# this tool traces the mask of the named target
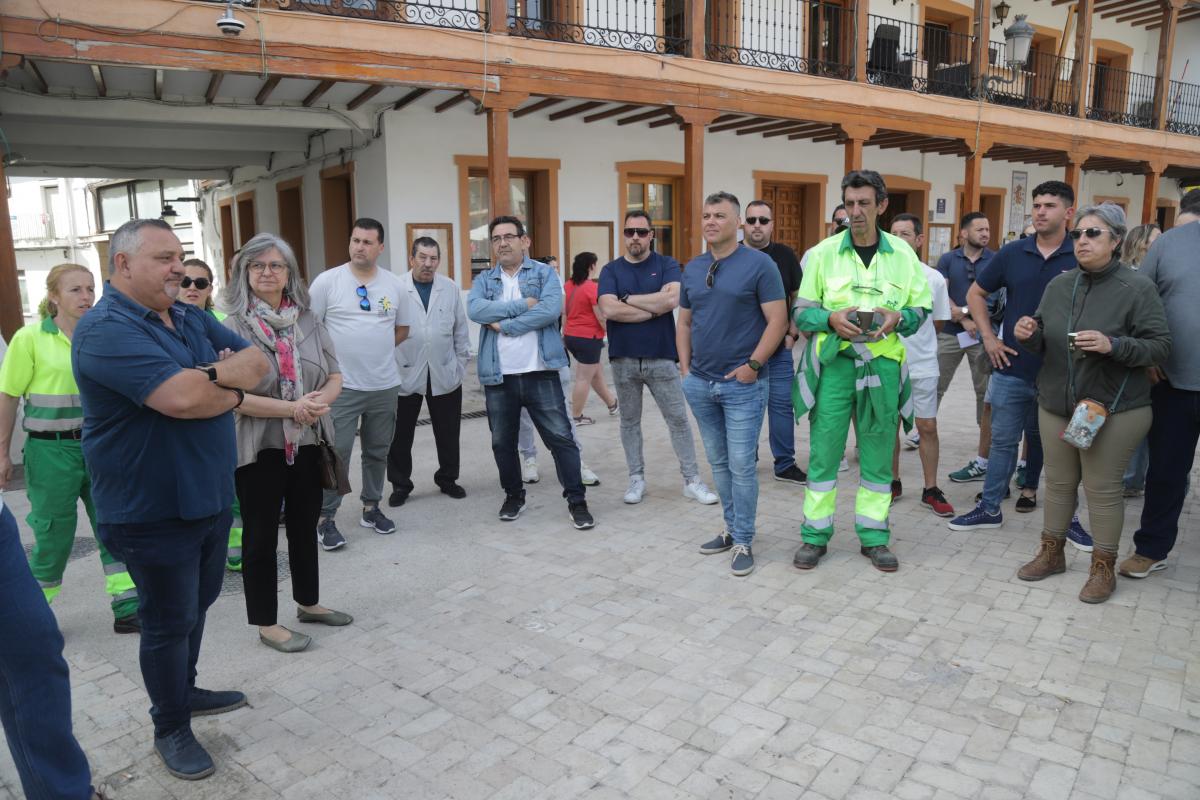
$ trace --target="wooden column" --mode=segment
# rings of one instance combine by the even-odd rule
[[[876,131],[874,127],[855,125],[841,124],[837,126],[842,130],[845,136],[844,142],[845,156],[843,176],[853,171],[863,169],[863,147],[865,143]]]
[[[1160,29],[1159,47],[1156,71],[1156,86],[1154,102],[1156,129],[1165,130],[1168,120],[1169,89],[1172,64],[1172,55],[1180,11],[1186,0],[1165,0],[1162,25]]]
[[[1079,118],[1085,118],[1092,76],[1091,53],[1092,28],[1094,0],[1077,0],[1077,23],[1074,54],[1076,63],[1072,81],[1072,99],[1076,107],[1076,113]]]
[[[692,58],[701,59],[706,59],[706,0],[686,0],[686,21],[688,36],[687,56]]]
[[[487,0],[488,19],[487,28],[487,32],[491,34],[507,34],[508,28],[508,11],[507,0]]]
[[[1144,176],[1144,186],[1141,217],[1141,224],[1147,224],[1155,220],[1157,213],[1157,207],[1158,189],[1161,175],[1166,166],[1165,162],[1157,161],[1144,162],[1145,169]]]
[[[853,45],[855,78],[857,82],[868,82],[867,65],[867,46],[869,33],[869,0],[856,0],[855,9],[856,20],[855,27],[857,34],[854,38]]]
[[[528,99],[529,94],[509,92],[486,92],[472,91],[471,95],[484,110],[486,115],[487,143],[487,166],[489,185],[489,212],[492,217],[511,214],[509,182],[509,125],[512,111]]]
[[[1082,203],[1082,166],[1087,161],[1088,154],[1079,152],[1068,152],[1067,157],[1067,162],[1065,166],[1064,182],[1071,186],[1076,196],[1075,203],[1077,209]]]
[[[704,182],[704,139],[706,126],[720,115],[719,111],[712,109],[675,106],[674,111],[683,121],[684,145],[684,166],[683,195],[680,209],[681,229],[681,254],[680,262],[684,263],[703,252],[704,247],[700,219],[705,195]]]
[[[981,139],[976,142],[968,142],[969,146],[974,144],[974,151],[965,158],[964,191],[964,202],[965,206],[962,210],[963,214],[974,212],[981,210],[981,191],[983,158],[993,145],[992,141]]]
[[[21,304],[18,280],[16,258],[6,189],[7,184],[2,160],[0,160],[0,332],[6,342],[10,341],[18,329],[24,325],[24,310]]]
[[[971,86],[982,96],[983,90],[982,83],[988,72],[989,60],[989,48],[991,24],[991,6],[992,0],[975,0],[974,9],[976,38],[971,60],[970,73]]]

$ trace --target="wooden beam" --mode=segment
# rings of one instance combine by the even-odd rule
[[[964,203],[965,207],[961,210],[963,214],[981,210],[981,194],[982,168],[983,158],[991,147],[992,142],[980,139],[975,145],[974,150],[965,157],[964,190]],[[971,146],[972,142],[965,145]]]
[[[868,82],[867,65],[867,45],[869,26],[869,17],[870,5],[869,0],[856,0],[854,9],[855,17],[854,33],[849,34],[853,49],[853,61],[855,80],[861,83]]]
[[[500,107],[486,108],[487,128],[487,167],[489,182],[489,213],[492,218],[510,213],[509,148],[509,133],[510,109]]]
[[[488,21],[487,23],[488,33],[494,35],[508,35],[508,9],[507,0],[486,0],[485,5],[488,12]]]
[[[637,104],[624,104],[588,115],[583,118],[583,122],[588,124],[625,113],[641,107]]]
[[[1067,154],[1067,159],[1064,166],[1064,182],[1071,186],[1074,191],[1076,198],[1076,203],[1079,204],[1082,186],[1081,182],[1083,166],[1087,160],[1087,154],[1078,152],[1071,152]]]
[[[347,110],[355,110],[383,91],[385,85],[379,84],[374,84],[369,86],[347,103]]]
[[[970,68],[970,85],[976,88],[978,96],[984,96],[983,87],[983,82],[987,75],[989,62],[990,25],[992,0],[975,0],[974,7],[975,26],[974,30],[975,38],[972,48],[972,56]]]
[[[829,127],[822,123],[798,123],[795,127],[791,128],[767,132],[763,134],[763,138],[771,138],[791,134],[801,133],[806,131],[810,131],[814,132]]]
[[[740,120],[718,125],[714,125],[709,128],[709,132],[716,133],[728,130],[734,130],[742,127],[762,124],[767,122],[778,121],[768,117],[748,117]]]
[[[823,127],[788,135],[789,141],[803,139],[813,139],[820,134],[833,130],[832,126],[828,125],[821,126]],[[841,135],[836,133],[830,138],[835,139]]]
[[[33,80],[39,93],[44,95],[48,93],[48,85],[44,77],[34,61],[27,58],[22,61],[22,67]]]
[[[512,118],[520,118],[538,111],[563,102],[565,98],[549,97],[537,101],[529,105],[513,111]]]
[[[431,90],[419,88],[409,92],[399,99],[393,105],[392,110],[395,111],[401,110],[422,97]]]
[[[1135,21],[1139,18],[1146,19],[1155,19],[1162,13],[1162,7],[1159,0],[1148,0],[1139,4],[1131,3],[1119,12],[1113,12],[1121,14],[1112,20],[1118,24]],[[1148,12],[1153,12],[1148,15]]]
[[[7,192],[2,190],[7,184],[2,158],[0,160],[0,333],[6,341],[11,341],[13,336],[24,324],[24,310],[21,305],[17,268],[17,264],[8,203]],[[10,155],[5,151],[4,156]]]
[[[1168,122],[1169,111],[1168,107],[1170,79],[1172,67],[1172,58],[1180,14],[1180,2],[1168,2],[1163,10],[1162,25],[1160,30],[1159,45],[1156,67],[1156,83],[1154,101],[1155,129],[1165,130]]]
[[[335,85],[336,81],[330,80],[322,80],[309,93],[304,99],[302,103],[304,107],[311,107],[317,102]]]
[[[673,125],[680,125],[681,121],[679,117],[673,115],[669,117],[649,123],[648,128],[655,128]]]
[[[210,80],[205,95],[205,102],[210,105],[214,102],[217,96],[224,77],[226,73],[219,71],[215,71],[211,73]]]
[[[154,82],[154,96],[156,100],[160,101],[163,99],[163,95],[165,79],[164,71],[161,69],[155,69],[153,78]]]
[[[707,5],[706,0],[683,0],[686,4],[685,11],[685,21],[688,33],[687,56],[694,59],[705,59]]]
[[[255,103],[260,106],[265,104],[274,90],[281,81],[283,76],[273,75],[266,79],[255,97]]]
[[[680,261],[684,263],[703,252],[701,217],[704,195],[704,150],[705,128],[721,115],[719,111],[712,109],[677,106],[672,111],[683,121],[684,149],[684,171],[681,219],[683,253]]]
[[[556,121],[606,105],[601,101],[587,101],[547,115],[550,121]]]
[[[620,119],[616,123],[621,126],[659,117],[665,114],[671,114],[673,117],[673,112],[667,109],[661,107]]]
[[[871,127],[842,124],[838,126],[845,138],[844,143],[844,175],[863,168],[863,146],[866,141],[876,134],[876,129]],[[817,137],[814,141],[822,140],[826,137]],[[865,26],[859,30],[866,30]]]
[[[107,97],[107,89],[101,66],[97,64],[93,64],[90,68],[98,97]]]
[[[1075,41],[1075,55],[1071,91],[1076,110],[1076,115],[1080,118],[1085,118],[1091,74],[1091,50],[1093,11],[1094,0],[1078,0],[1076,7],[1077,25]]]
[[[1103,18],[1107,18],[1124,15],[1128,11],[1139,8],[1143,10],[1148,6],[1157,4],[1159,0],[1145,0],[1141,3],[1131,3],[1127,1],[1116,5],[1107,7],[1098,15]]]
[[[465,101],[469,98],[469,92],[465,90],[435,106],[435,113],[442,113],[447,110],[456,106]],[[504,132],[507,133],[507,127]]]

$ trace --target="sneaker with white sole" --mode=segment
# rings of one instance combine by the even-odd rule
[[[733,545],[731,550],[732,554],[731,569],[732,575],[740,577],[750,574],[754,569],[754,561],[751,546],[738,543]]]
[[[707,555],[715,554],[728,551],[733,547],[734,543],[731,536],[726,532],[723,531],[713,539],[701,545],[698,551],[702,554]]]
[[[360,525],[365,528],[369,528],[380,534],[390,534],[395,533],[396,529],[395,523],[384,515],[377,506],[368,508],[364,508],[360,520]]]
[[[920,437],[918,430],[913,430],[909,435],[903,438],[903,445],[905,450],[914,450],[919,449]]]
[[[645,483],[644,478],[640,475],[634,475],[630,477],[629,486],[623,497],[623,501],[627,504],[636,504],[641,502],[644,496],[645,490]]]
[[[1126,577],[1139,579],[1147,577],[1154,572],[1166,569],[1168,565],[1166,560],[1157,560],[1135,553],[1120,563],[1118,573]]]
[[[327,518],[320,521],[317,530],[317,535],[319,543],[325,551],[331,551],[342,547],[346,544],[346,540],[337,527],[335,521],[331,518]]]
[[[1072,519],[1066,534],[1066,539],[1077,549],[1083,552],[1091,553],[1094,549],[1094,544],[1092,538],[1083,527],[1078,515],[1074,515]]]
[[[971,511],[952,519],[947,525],[950,530],[965,531],[1000,528],[1004,519],[1000,511],[990,515],[981,505],[976,507]]]
[[[581,481],[584,486],[598,486],[601,482],[597,475],[585,464],[581,463]]]
[[[693,499],[704,505],[713,505],[720,501],[718,495],[712,492],[698,477],[684,484],[683,493],[683,497]]]
[[[521,466],[522,470],[522,479],[524,483],[537,483],[540,479],[536,457],[523,457]]]
[[[987,467],[980,466],[976,460],[972,459],[965,467],[949,474],[949,479],[953,482],[962,483],[969,482],[984,481],[987,474]]]
[[[579,502],[569,503],[569,518],[575,528],[580,530],[589,529],[595,526],[595,521],[589,510],[586,501],[577,501]]]

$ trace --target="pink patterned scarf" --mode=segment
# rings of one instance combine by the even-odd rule
[[[297,366],[296,345],[296,322],[301,310],[286,296],[277,310],[256,296],[252,296],[251,301],[246,311],[246,319],[256,338],[275,354],[279,377],[280,398],[289,402],[299,400],[304,394],[302,375]],[[285,458],[288,465],[293,465],[298,443],[305,427],[291,418],[284,418],[282,422],[285,442]]]

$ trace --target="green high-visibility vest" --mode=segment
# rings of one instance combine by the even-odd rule
[[[83,423],[83,413],[79,391],[72,372],[70,339],[62,333],[50,317],[41,321],[24,326],[15,334],[0,364],[0,391],[14,397],[23,397],[25,402],[23,428],[28,432],[65,432],[80,429]]]

